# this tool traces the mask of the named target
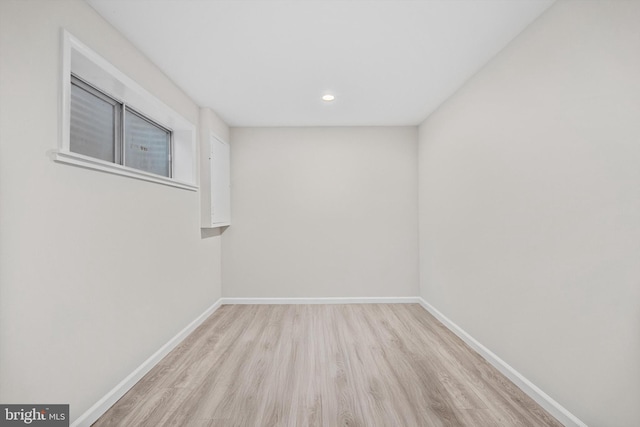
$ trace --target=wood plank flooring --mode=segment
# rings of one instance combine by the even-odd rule
[[[99,419],[94,426],[276,427],[317,426],[333,427],[494,426],[562,426],[557,421],[417,304],[347,305],[229,305],[221,307]]]

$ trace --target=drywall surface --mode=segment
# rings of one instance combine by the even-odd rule
[[[419,206],[421,293],[426,300],[590,426],[640,426],[640,216],[640,3],[623,1],[568,1],[555,4],[420,126]]]
[[[220,236],[200,237],[199,193],[52,162],[47,153],[59,145],[60,38],[63,27],[198,127],[198,107],[83,1],[4,1],[0,1],[0,284],[0,403],[69,403],[74,420],[220,297]]]
[[[355,297],[414,296],[418,295],[417,238],[417,127],[381,127],[345,128],[231,128],[232,224],[223,234],[223,295],[227,297]]]

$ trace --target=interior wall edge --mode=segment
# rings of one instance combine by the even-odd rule
[[[431,314],[448,329],[461,339],[501,373],[511,381],[526,394],[534,400],[548,412],[567,427],[587,427],[587,425],[511,366],[450,319],[421,297],[418,297],[419,302],[422,307]]]
[[[71,427],[89,427],[136,384],[141,379],[167,355],[174,349],[222,305],[222,298],[220,298],[195,319],[173,337],[125,378],[117,385],[73,422],[71,423]]]
[[[420,303],[420,297],[416,296],[408,297],[313,297],[307,298],[303,297],[281,298],[264,298],[260,297],[256,298],[243,298],[225,297],[221,298],[223,305],[258,304],[349,304],[391,304],[389,303],[403,304]]]

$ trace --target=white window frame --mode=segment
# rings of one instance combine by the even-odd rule
[[[197,159],[196,126],[163,103],[110,63],[81,42],[67,31],[62,29],[62,40],[61,125],[58,149],[54,153],[54,161],[63,163],[176,187],[194,191],[198,190],[197,181]],[[127,105],[172,132],[173,140],[171,177],[165,177],[129,167],[76,153],[70,150],[70,106],[71,72],[119,102]]]

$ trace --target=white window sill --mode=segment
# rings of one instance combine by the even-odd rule
[[[68,151],[56,150],[52,152],[54,161],[100,171],[161,184],[175,187],[192,191],[198,191],[198,186],[189,183],[178,181],[174,179],[119,165]]]

